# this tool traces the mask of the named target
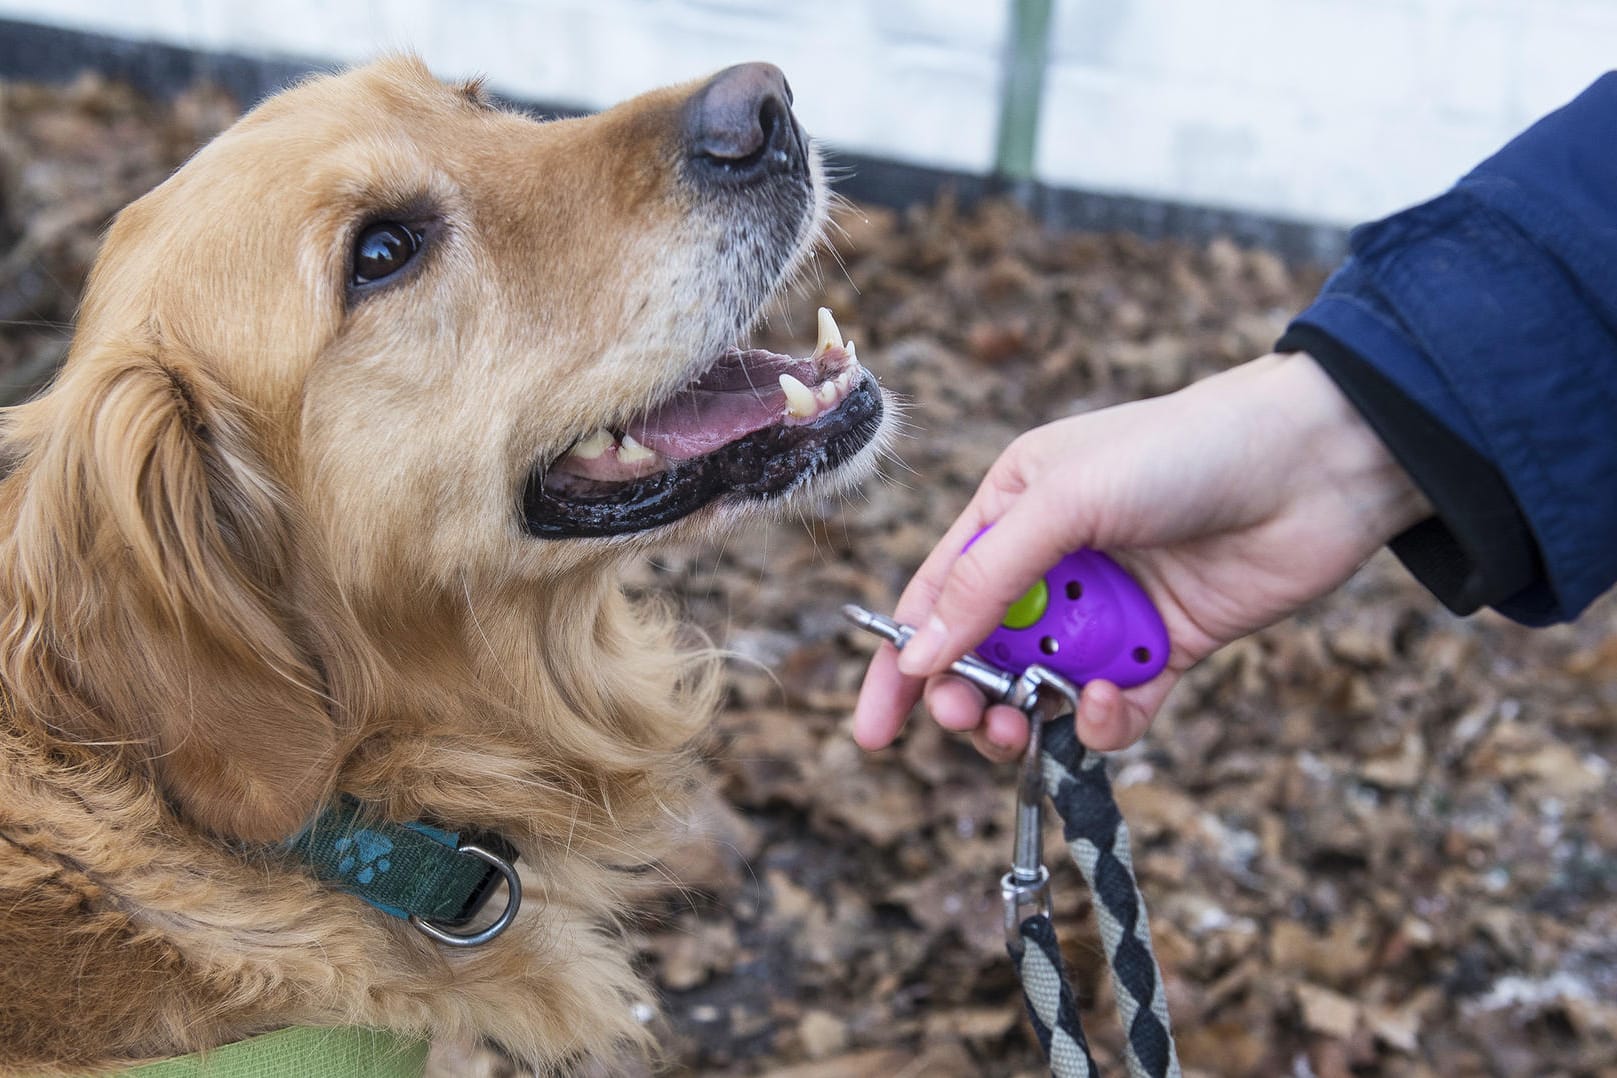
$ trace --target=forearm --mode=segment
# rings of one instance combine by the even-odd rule
[[[1277,444],[1294,448],[1291,470],[1297,480],[1298,496],[1330,502],[1346,530],[1367,555],[1432,514],[1431,504],[1382,439],[1312,355],[1302,351],[1266,356],[1250,366],[1271,384],[1268,389],[1274,404],[1297,429],[1295,434]]]
[[[1324,332],[1304,324],[1289,331],[1276,347],[1306,349],[1326,371],[1430,501],[1434,513],[1393,537],[1388,545],[1410,570],[1449,610],[1465,616],[1487,605],[1501,604],[1528,589],[1542,575],[1537,546],[1502,476],[1487,458],[1419,406],[1363,356]]]

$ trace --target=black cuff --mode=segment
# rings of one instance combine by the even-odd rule
[[[1524,517],[1499,472],[1483,455],[1430,415],[1360,355],[1317,327],[1294,323],[1275,345],[1275,352],[1309,352],[1362,415],[1434,507],[1436,514],[1393,538],[1388,545],[1417,579],[1454,613],[1463,615],[1505,601],[1525,589],[1542,575],[1541,555]]]

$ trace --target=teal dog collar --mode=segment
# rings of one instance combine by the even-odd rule
[[[456,834],[419,822],[398,824],[369,818],[358,800],[346,796],[288,844],[290,850],[306,862],[317,879],[357,897],[385,913],[405,920],[428,937],[450,946],[475,946],[496,938],[512,921],[521,903],[521,885],[513,864],[518,855],[509,842],[492,833]],[[459,932],[477,915],[503,879],[507,889],[506,906],[493,923],[475,932]]]

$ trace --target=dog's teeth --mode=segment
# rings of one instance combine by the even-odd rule
[[[838,383],[834,380],[830,380],[820,385],[814,392],[816,400],[821,408],[834,404],[840,396]]]
[[[817,356],[834,347],[842,347],[843,343],[840,331],[829,308],[821,307],[818,311],[818,343],[813,355]]]
[[[611,433],[604,429],[598,429],[585,438],[576,443],[569,455],[587,460],[599,459],[614,443],[614,439]]]
[[[845,393],[851,390],[855,375],[855,368],[851,366],[836,377],[834,384],[841,393]]]
[[[857,358],[855,345],[853,341],[849,340],[843,346],[846,353],[851,364],[857,364],[858,360]]]
[[[629,434],[625,433],[622,438],[617,458],[620,463],[631,464],[655,459],[658,455],[656,451],[640,443]]]
[[[799,380],[789,373],[782,373],[779,377],[779,383],[785,394],[788,415],[799,418],[807,418],[816,414],[818,407],[814,392]]]

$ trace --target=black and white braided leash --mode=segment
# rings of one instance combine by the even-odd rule
[[[1063,823],[1064,839],[1094,897],[1094,908],[1125,1038],[1124,1060],[1130,1078],[1179,1078],[1180,1068],[1171,1034],[1161,975],[1151,945],[1146,907],[1133,873],[1127,829],[1113,795],[1102,756],[1087,751],[1078,740],[1070,717],[1045,723],[1039,758],[1043,789]],[[1030,1020],[1057,1078],[1099,1078],[1064,970],[1055,930],[1047,911],[1039,910],[1019,922],[1015,944],[1007,944],[1019,971]]]
[[[1042,861],[1042,805],[1047,796],[1060,818],[1070,852],[1093,895],[1097,921],[1125,1038],[1124,1062],[1130,1078],[1180,1078],[1181,1071],[1171,1033],[1160,970],[1152,950],[1146,908],[1133,871],[1127,828],[1118,809],[1101,755],[1088,752],[1077,738],[1073,720],[1080,691],[1072,682],[1038,665],[1016,677],[968,654],[951,667],[994,700],[1018,707],[1030,718],[1030,739],[1019,783],[1013,867],[1001,881],[1008,951],[1017,967],[1031,1024],[1050,1063],[1053,1078],[1099,1078],[1100,1072],[1088,1047],[1051,918],[1047,869]],[[913,628],[851,604],[843,608],[850,621],[902,648],[913,634]]]

